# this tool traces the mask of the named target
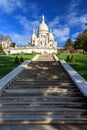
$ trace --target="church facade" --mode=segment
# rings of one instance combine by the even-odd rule
[[[38,31],[36,35],[34,30],[31,38],[31,44],[30,45],[34,47],[45,48],[56,48],[57,46],[57,42],[55,42],[54,37],[51,29],[49,32],[49,29],[46,23],[45,24],[45,19],[43,15],[42,17],[42,21],[38,28]]]
[[[25,47],[22,47],[10,48],[10,50],[9,49],[5,49],[6,54],[7,52],[8,54],[9,50],[11,54],[24,52],[25,53],[34,53],[32,52],[39,53],[43,53],[45,52],[50,54],[55,53],[57,53],[58,48],[57,46],[57,42],[55,42],[53,32],[52,34],[52,30],[49,30],[49,29],[46,23],[45,24],[45,19],[43,15],[42,17],[42,21],[38,28],[37,34],[34,30],[33,33],[34,34],[32,34],[30,43]]]

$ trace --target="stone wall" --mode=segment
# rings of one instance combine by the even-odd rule
[[[57,53],[57,48],[35,48],[31,47],[33,48],[29,48],[25,47],[27,48],[23,47],[25,48],[16,48],[4,49],[4,50],[6,54],[10,53],[10,54],[23,53],[32,53],[33,52],[38,53],[42,53],[47,52],[48,54]]]

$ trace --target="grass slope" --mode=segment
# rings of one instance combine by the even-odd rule
[[[19,65],[14,64],[15,57],[18,56],[18,58],[22,58],[20,57],[22,56],[24,60],[28,60],[33,58],[35,55],[36,54],[19,54],[21,55],[17,54],[19,55],[14,55],[4,56],[0,56],[0,78],[4,77],[4,76],[14,69],[14,68],[18,66]]]
[[[61,59],[62,59],[66,60],[67,56],[67,55],[71,55],[69,56],[73,55],[75,59],[75,62],[68,62],[79,74],[87,80],[87,54],[68,54],[61,53],[58,55],[57,53],[57,56]]]

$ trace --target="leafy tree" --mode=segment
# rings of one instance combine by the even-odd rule
[[[72,40],[70,38],[66,41],[65,46],[65,47],[69,52],[73,52],[74,50],[73,44],[74,45]]]
[[[78,37],[77,37],[75,42],[74,43],[74,48],[77,49],[82,49],[86,51],[87,51],[87,31],[86,29],[83,33],[78,35]]]
[[[77,49],[82,49],[83,43],[83,38],[82,34],[79,34],[78,37],[77,37],[75,42],[74,43],[74,48]]]
[[[83,48],[86,52],[87,50],[87,30],[85,30],[83,34]]]
[[[69,48],[73,43],[71,39],[70,38],[66,41],[65,46],[67,48]]]
[[[4,51],[1,44],[0,45],[0,53],[3,53]]]
[[[15,49],[16,43],[12,42],[11,45],[11,47],[14,47]]]

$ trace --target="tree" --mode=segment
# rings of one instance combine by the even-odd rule
[[[86,51],[87,51],[87,31],[86,29],[83,33],[78,35],[78,37],[77,37],[75,42],[74,43],[74,48],[77,49],[82,49]]]
[[[82,49],[83,43],[83,38],[82,34],[79,34],[78,37],[77,37],[75,42],[74,43],[74,48],[77,49]]]
[[[65,46],[67,48],[69,48],[73,43],[71,39],[70,38],[66,41]]]
[[[12,42],[11,45],[11,47],[14,47],[15,49],[16,43]]]
[[[4,51],[1,44],[0,45],[0,53],[3,53]]]
[[[14,62],[14,64],[19,64],[20,62],[18,57],[16,55]]]
[[[73,46],[73,42],[70,38],[66,41],[65,46],[65,47],[68,51],[72,52],[74,47]]]

